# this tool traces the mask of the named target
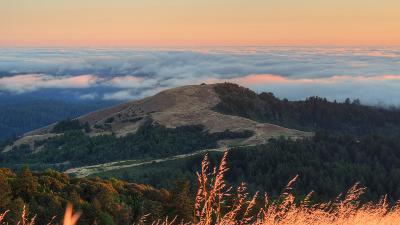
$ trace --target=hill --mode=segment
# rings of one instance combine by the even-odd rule
[[[306,133],[288,129],[268,123],[260,123],[253,120],[237,116],[226,115],[213,110],[221,101],[219,95],[215,92],[217,85],[191,85],[170,89],[159,93],[155,95],[141,100],[128,102],[117,106],[98,111],[82,116],[76,119],[82,124],[87,124],[91,127],[89,135],[97,135],[114,133],[118,136],[124,136],[130,133],[135,133],[142,124],[149,119],[156,123],[164,126],[168,128],[174,128],[183,126],[202,125],[211,133],[228,131],[239,131],[248,130],[253,131],[255,135],[243,143],[262,143],[270,137],[278,136],[282,135],[296,137],[300,137],[310,135]],[[54,124],[28,133],[24,136],[43,135],[54,133],[53,129],[56,124]]]
[[[227,145],[256,145],[266,143],[270,138],[283,136],[293,138],[310,137],[312,133],[291,129],[268,123],[263,123],[239,116],[224,114],[213,110],[221,101],[215,90],[216,85],[190,85],[167,90],[153,96],[137,101],[133,101],[90,113],[72,120],[59,122],[28,133],[5,147],[0,157],[1,162],[6,166],[15,167],[28,163],[36,168],[54,167],[60,169],[65,169],[77,166],[88,165],[128,159],[151,159],[170,156]]]

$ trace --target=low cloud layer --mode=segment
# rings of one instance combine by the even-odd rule
[[[90,49],[83,50],[71,49],[0,49],[0,91],[17,94],[39,91],[46,89],[58,89],[86,90],[79,96],[83,99],[105,99],[124,100],[145,97],[167,88],[189,84],[198,84],[202,82],[220,82],[227,81],[239,83],[252,88],[257,91],[272,91],[282,98],[299,99],[315,95],[341,100],[346,97],[359,98],[363,101],[372,104],[380,103],[393,104],[400,104],[400,81],[400,49],[392,48],[311,48],[289,47],[236,47],[238,48],[196,49]],[[99,87],[102,91],[98,92]]]
[[[99,79],[98,77],[90,75],[84,75],[65,77],[64,76],[58,77],[42,74],[27,74],[23,75],[17,75],[8,77],[4,77],[0,78],[0,90],[7,91],[15,93],[22,93],[36,91],[42,89],[66,89],[89,88],[96,84]]]

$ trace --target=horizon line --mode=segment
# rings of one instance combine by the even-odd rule
[[[244,47],[317,47],[326,48],[349,47],[379,47],[383,48],[390,47],[400,47],[400,44],[245,44],[237,45],[233,44],[229,45],[219,44],[195,45],[188,44],[176,45],[0,45],[0,49],[38,49],[63,48],[72,49],[77,48],[94,49],[98,48],[103,49],[128,49],[139,48],[143,49],[160,48],[213,48],[221,48]]]

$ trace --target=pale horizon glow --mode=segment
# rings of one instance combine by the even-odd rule
[[[278,1],[252,0],[247,1],[231,0],[214,1],[210,0],[172,0],[160,3],[149,1],[127,0],[88,0],[84,1],[72,0],[15,0],[0,2],[0,46],[6,47],[31,46],[62,46],[113,47],[136,46],[203,46],[230,45],[234,46],[245,45],[366,45],[389,46],[400,45],[400,0],[344,0],[330,1],[310,0],[304,1],[282,0]]]

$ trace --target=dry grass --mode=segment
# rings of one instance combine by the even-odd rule
[[[293,178],[288,184],[279,198],[272,200],[266,194],[262,199],[257,192],[254,196],[250,196],[246,191],[246,186],[243,184],[239,186],[234,194],[231,194],[231,188],[227,187],[224,181],[224,175],[228,168],[226,162],[227,154],[226,150],[219,166],[212,169],[210,174],[209,163],[207,155],[203,158],[201,172],[197,174],[199,186],[195,200],[195,208],[193,222],[186,223],[167,218],[158,220],[148,224],[157,225],[188,224],[205,225],[217,224],[220,225],[243,225],[247,224],[262,225],[400,225],[400,201],[393,206],[389,206],[385,196],[377,203],[370,202],[361,204],[359,198],[366,191],[357,184],[348,190],[346,194],[339,196],[331,202],[316,204],[311,204],[310,199],[313,193],[308,194],[303,201],[296,201],[295,197],[291,192],[293,183],[296,181],[297,177]],[[66,211],[63,225],[75,225],[80,215],[80,213],[72,214],[72,205],[68,205]],[[34,225],[35,217],[27,220],[24,208],[22,218],[19,224]],[[147,216],[143,216],[136,224],[147,224],[146,219]],[[2,221],[7,213],[0,214],[0,224],[4,224]]]
[[[22,210],[21,217],[17,223],[17,225],[34,225],[35,223],[36,216],[34,216],[31,218],[28,217],[26,207],[24,206]],[[4,222],[3,221],[9,211],[7,211],[2,214],[0,214],[0,224],[9,224]]]
[[[64,217],[63,224],[64,225],[75,225],[77,222],[81,214],[80,212],[73,214],[73,209],[71,204],[68,204],[66,210]]]
[[[345,193],[347,194],[339,196],[331,202],[316,204],[311,204],[310,199],[312,196],[312,192],[307,195],[305,199],[299,202],[291,192],[293,183],[297,180],[297,176],[290,181],[279,198],[275,200],[268,199],[268,194],[264,196],[262,207],[257,207],[259,201],[258,192],[253,196],[249,196],[243,183],[237,189],[235,194],[231,194],[231,188],[226,187],[224,180],[224,174],[228,169],[226,164],[227,154],[226,150],[219,166],[215,168],[209,174],[209,163],[206,155],[202,162],[202,172],[197,174],[199,186],[195,201],[194,224],[201,225],[219,224],[220,225],[242,225],[246,224],[265,225],[400,225],[400,204],[398,201],[394,206],[389,207],[385,196],[377,203],[370,202],[361,204],[359,200],[360,196],[364,193],[365,189],[356,184]],[[172,224],[170,222],[165,221],[156,224],[165,225]]]

